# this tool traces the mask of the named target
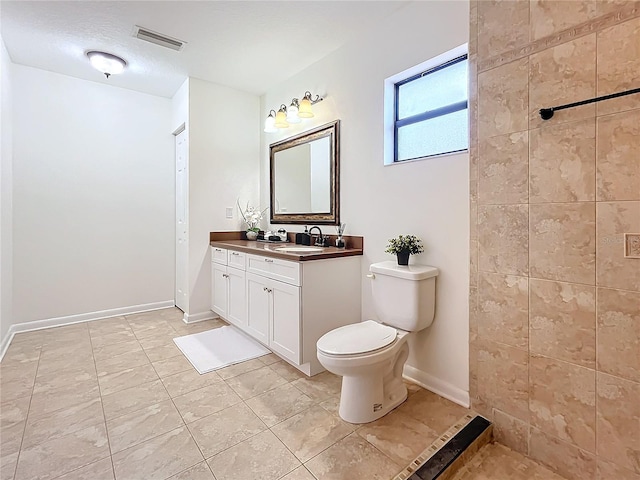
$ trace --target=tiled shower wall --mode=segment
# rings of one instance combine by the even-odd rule
[[[640,479],[640,259],[623,258],[623,232],[640,233],[640,94],[558,112],[547,122],[540,120],[539,109],[640,87],[640,3],[628,1],[479,0],[471,2],[470,55],[471,97],[471,174],[470,385],[473,408],[493,420],[498,440],[572,479],[589,480]]]

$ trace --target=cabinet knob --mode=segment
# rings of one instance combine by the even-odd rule
[[[270,293],[272,292],[272,289],[267,289],[267,292]]]
[[[266,261],[264,262],[273,263],[273,260],[271,259],[265,258],[264,260]]]
[[[266,291],[268,290],[266,286],[264,288],[263,286],[263,291],[267,292]]]
[[[367,274],[366,277],[368,278],[375,279],[375,274]]]
[[[222,277],[225,278],[229,278],[229,275],[227,274],[223,274]]]
[[[236,252],[232,252],[231,254],[235,256],[238,256],[240,254]]]
[[[217,248],[216,247],[215,251],[219,252],[223,251],[221,249]]]

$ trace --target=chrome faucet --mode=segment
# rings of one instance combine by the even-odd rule
[[[317,229],[319,233],[319,234],[314,237],[316,238],[315,245],[318,246],[325,246],[325,240],[321,230],[319,226],[314,226],[310,228],[309,228],[308,232],[311,236],[311,231],[315,229]]]

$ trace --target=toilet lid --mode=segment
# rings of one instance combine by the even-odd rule
[[[327,333],[320,338],[317,343],[317,348],[325,353],[337,355],[349,355],[365,353],[382,348],[390,344],[396,339],[397,331],[393,328],[370,320],[364,322],[342,326]]]

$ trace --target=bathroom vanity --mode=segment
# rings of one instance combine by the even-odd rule
[[[276,354],[307,375],[312,376],[324,370],[316,357],[316,342],[324,334],[335,328],[360,321],[361,315],[361,271],[362,239],[351,241],[352,248],[340,249],[334,247],[306,248],[291,243],[273,244],[230,238],[232,232],[213,232],[211,236],[211,310],[227,321],[269,348]]]

